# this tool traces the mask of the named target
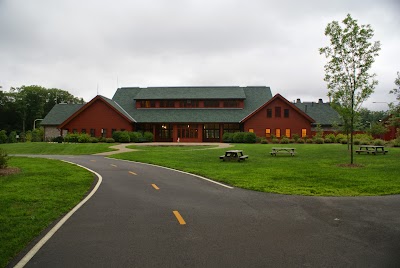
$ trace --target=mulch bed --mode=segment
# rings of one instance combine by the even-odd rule
[[[5,176],[15,174],[20,172],[20,169],[18,168],[10,167],[8,168],[0,169],[0,176]]]

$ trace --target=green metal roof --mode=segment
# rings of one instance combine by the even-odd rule
[[[120,105],[113,100],[107,98],[103,96],[100,96],[102,99],[108,103],[118,111],[122,114],[126,116],[128,118],[133,121],[135,121]]]
[[[341,123],[342,121],[340,116],[337,111],[332,108],[330,104],[331,103],[315,102],[296,102],[298,103],[294,103],[297,107],[303,111],[308,115],[315,120],[315,124],[314,122],[313,125],[318,125],[316,124],[325,125],[330,125],[334,123],[342,124]]]
[[[61,104],[56,104],[50,111],[43,120],[42,119],[41,125],[59,125],[67,119],[74,113],[84,106],[84,104],[70,104],[65,103]]]
[[[112,99],[116,102],[139,123],[194,123],[215,122],[238,123],[248,115],[272,98],[270,87],[262,87],[205,87],[206,91],[210,89],[217,91],[221,89],[221,92],[212,96],[216,97],[223,92],[229,92],[229,89],[232,89],[233,95],[238,97],[238,89],[243,92],[244,108],[194,108],[190,109],[178,108],[147,108],[135,109],[136,105],[135,101],[138,97],[147,95],[141,91],[146,91],[150,88],[119,88]],[[169,99],[178,99],[173,95],[169,95]],[[198,95],[197,99],[204,99],[203,96]],[[231,96],[224,96],[224,99],[231,98]],[[180,91],[177,96],[182,96]],[[203,89],[201,86],[195,89]],[[202,93],[202,90],[197,91]]]
[[[135,100],[146,100],[173,99],[237,99],[245,99],[246,97],[244,91],[242,87],[151,87],[147,88],[141,88],[140,92],[136,95]]]

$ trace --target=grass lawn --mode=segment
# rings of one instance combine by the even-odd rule
[[[354,163],[362,166],[358,167],[344,167],[339,165],[350,163],[350,155],[346,145],[336,144],[293,144],[287,145],[265,144],[239,144],[229,149],[242,149],[249,159],[243,162],[224,162],[219,160],[219,156],[224,154],[227,149],[197,150],[193,147],[131,147],[141,151],[125,153],[111,156],[115,158],[155,164],[194,173],[230,185],[252,190],[275,193],[286,194],[325,196],[358,196],[400,194],[400,181],[399,177],[400,165],[400,148],[388,148],[389,153],[385,155],[354,155]],[[271,147],[296,147],[297,156],[281,155],[273,157],[269,154]]]
[[[83,155],[92,154],[110,151],[115,150],[108,147],[116,144],[104,143],[77,143],[79,144],[71,143],[57,143],[35,142],[28,142],[26,143],[21,143],[1,144],[0,147],[4,149],[9,154],[36,154],[63,155]]]
[[[90,188],[93,181],[93,174],[86,170],[73,165],[55,160],[13,157],[9,161],[9,167],[20,167],[21,173],[5,176],[0,176],[0,267],[5,267],[10,260],[18,253],[33,239],[37,237],[40,233],[44,229],[55,220],[69,211],[83,198]]]

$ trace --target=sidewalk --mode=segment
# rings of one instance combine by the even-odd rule
[[[138,146],[215,146],[217,147],[209,148],[205,148],[208,149],[212,149],[227,148],[232,146],[231,144],[227,143],[200,143],[180,142],[154,142],[150,143],[125,143],[112,146],[109,147],[117,150],[115,151],[106,152],[95,154],[96,155],[100,155],[105,156],[122,153],[127,152],[139,151],[137,150],[139,149],[130,149],[125,147],[133,145]]]

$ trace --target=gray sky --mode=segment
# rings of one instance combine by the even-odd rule
[[[346,0],[328,1],[312,0],[308,1],[232,0],[115,0],[111,1],[99,0],[0,0],[0,85],[4,90],[25,85],[39,85],[49,88],[55,87],[66,90],[78,97],[82,97],[88,101],[99,93],[111,99],[117,87],[138,86],[244,86],[261,85],[270,86],[273,94],[279,93],[290,101],[300,98],[304,101],[316,101],[321,98],[327,101],[326,84],[323,80],[325,57],[319,54],[318,49],[330,43],[324,32],[326,25],[333,20],[342,21],[349,12],[361,24],[370,24],[376,33],[373,41],[380,41],[382,49],[373,66],[373,71],[378,75],[379,85],[364,107],[374,110],[387,109],[387,104],[373,104],[372,101],[391,102],[395,98],[388,93],[394,86],[397,71],[400,71],[400,0]]]

